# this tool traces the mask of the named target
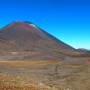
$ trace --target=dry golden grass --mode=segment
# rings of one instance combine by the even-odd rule
[[[29,84],[29,88],[27,85],[27,87],[23,85],[22,84],[21,82],[21,86],[17,78],[16,77],[8,76],[10,75],[0,74],[0,90],[37,90],[34,86],[30,85]]]
[[[37,64],[41,65],[39,64],[43,65],[46,64],[44,65],[49,64],[57,64],[61,61],[51,60],[46,61],[44,60],[33,60],[29,61],[29,60],[22,61],[14,60],[10,61],[6,61],[2,60],[1,62],[0,60],[0,64],[9,65],[16,66],[20,66],[25,65],[23,66],[28,65],[39,65]]]
[[[82,66],[81,64],[67,64],[64,66],[71,68],[78,68]]]
[[[48,86],[41,83],[37,83],[32,81],[29,81],[29,82],[24,79],[22,78],[24,77],[18,76],[14,76],[10,74],[2,73],[0,73],[0,90],[53,90],[52,88]],[[37,60],[33,60],[29,61],[28,60],[22,61],[15,60],[13,61],[0,61],[0,65],[3,65],[8,67],[8,65],[11,66],[16,66],[14,67],[20,66],[17,68],[21,67],[20,68],[24,66],[35,65],[43,65],[52,64],[56,64],[59,62],[55,60],[55,61],[50,60],[50,61]],[[57,89],[53,89],[55,90]]]
[[[37,84],[31,81],[30,82],[22,81],[21,81],[18,79],[22,77],[17,78],[19,77],[15,77],[3,74],[0,74],[0,90],[53,90],[51,88],[42,84],[42,85]]]
[[[79,59],[86,62],[81,62],[83,63],[76,61],[78,62],[66,62],[54,60],[34,60],[28,61],[30,60],[20,61],[16,60],[10,61],[0,61],[1,68],[0,75],[0,90],[90,90],[89,84],[90,82],[90,63],[85,61],[89,60],[85,58],[83,59]],[[23,67],[24,66],[26,67]],[[44,81],[46,82],[43,82]]]

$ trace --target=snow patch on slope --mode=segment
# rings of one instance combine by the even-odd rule
[[[37,28],[36,25],[32,24],[28,24],[31,26]]]

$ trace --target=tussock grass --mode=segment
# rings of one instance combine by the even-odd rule
[[[22,81],[18,81],[21,79],[18,79],[22,77],[17,78],[19,77],[15,77],[3,74],[0,74],[0,90],[54,90],[50,88],[51,87],[46,86],[43,84],[38,84],[40,83],[37,84],[31,81],[31,82]]]

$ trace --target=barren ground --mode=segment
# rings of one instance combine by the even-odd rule
[[[17,61],[19,60],[12,61],[0,60],[0,90],[90,90],[90,59],[88,58],[78,58],[74,59],[70,58],[67,60],[60,61],[54,60],[33,60]]]

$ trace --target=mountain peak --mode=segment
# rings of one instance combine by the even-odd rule
[[[36,25],[31,22],[27,21],[13,21],[13,22],[7,25],[8,26],[5,26],[9,28],[15,26],[13,27],[17,26],[25,28],[36,27],[38,27]]]
[[[14,21],[9,24],[15,24],[13,25],[18,24],[16,25],[21,24],[34,24],[32,22],[26,21]]]
[[[12,22],[13,23],[21,23],[30,24],[34,24],[32,22],[28,21],[21,21],[17,20]]]
[[[9,48],[8,47],[12,49],[9,50],[14,51],[14,50],[17,51],[27,51],[25,50],[31,51],[32,49],[32,52],[46,53],[46,57],[47,57],[47,53],[49,53],[50,56],[54,54],[54,52],[59,54],[61,51],[61,53],[65,53],[66,55],[70,53],[70,54],[72,53],[73,55],[74,51],[76,55],[76,50],[70,46],[64,43],[48,33],[43,30],[36,25],[30,22],[26,21],[25,22],[19,21],[15,21],[9,24],[5,27],[0,30],[0,40],[3,41],[3,42],[0,42],[1,44],[1,46],[3,46],[3,43],[4,41],[5,47],[3,47],[3,50],[7,51],[5,50]],[[7,47],[7,41],[10,45]],[[2,47],[1,47],[0,49],[2,49]],[[45,56],[45,54],[42,55]],[[42,56],[41,54],[40,57]],[[12,46],[14,47],[11,47]]]

